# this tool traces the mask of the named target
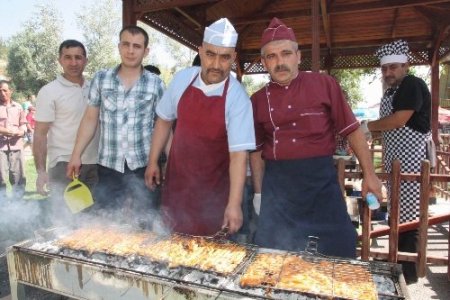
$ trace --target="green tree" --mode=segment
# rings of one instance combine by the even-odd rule
[[[92,77],[96,71],[117,65],[120,61],[117,48],[118,40],[118,35],[120,31],[122,22],[120,12],[120,7],[121,1],[113,0],[99,0],[94,2],[89,6],[84,6],[81,13],[77,14],[78,23],[78,27],[82,30],[84,39],[84,44],[87,49],[88,55],[88,63],[85,70],[88,77]]]
[[[331,76],[335,77],[340,84],[343,90],[347,97],[348,102],[353,109],[357,104],[363,100],[363,96],[361,90],[361,81],[365,75],[375,74],[375,69],[333,69],[330,74]]]
[[[146,61],[149,64],[157,66],[161,71],[161,77],[167,85],[169,83],[174,73],[184,68],[191,66],[194,58],[197,53],[189,48],[149,26],[141,22],[138,25],[145,29],[149,35],[149,40],[150,53]]]
[[[11,38],[9,47],[7,73],[14,83],[16,90],[20,93],[35,93],[44,85],[55,78],[59,71],[59,67],[57,61],[58,55],[57,51],[61,37],[61,19],[57,11],[51,5],[38,5],[37,10],[19,33]]]
[[[260,89],[269,81],[268,76],[269,75],[266,75],[261,78],[261,76],[255,77],[257,75],[244,75],[242,79],[242,83],[248,95],[250,96]]]
[[[7,59],[8,51],[8,46],[5,40],[4,40],[0,38],[0,60],[5,60]]]
[[[0,38],[0,74],[1,76],[5,76],[6,72],[7,61],[8,49],[9,49],[7,44],[4,40]]]

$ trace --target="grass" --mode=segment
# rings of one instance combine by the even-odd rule
[[[36,184],[37,174],[33,158],[31,155],[25,155],[25,171],[26,183],[25,194],[23,199],[26,200],[43,200],[47,199],[47,197],[41,195],[36,192]],[[8,181],[7,182],[7,189],[9,193],[10,195],[11,193],[11,187]]]
[[[47,199],[47,197],[41,195],[36,192],[36,185],[37,173],[35,167],[34,161],[32,156],[26,156],[25,161],[25,168],[26,184],[24,200],[42,200]]]

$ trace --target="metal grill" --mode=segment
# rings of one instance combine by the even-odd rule
[[[244,245],[249,253],[238,266],[230,274],[223,274],[212,271],[180,266],[169,268],[166,262],[153,261],[138,255],[117,256],[106,253],[80,251],[60,247],[57,242],[58,230],[41,231],[36,239],[23,242],[8,249],[8,260],[12,299],[27,299],[22,290],[24,284],[51,291],[78,299],[271,299],[339,299],[328,294],[319,294],[309,291],[286,290],[277,287],[263,286],[245,288],[240,285],[240,279],[259,253],[276,253],[286,256],[295,255],[314,262],[326,262],[332,265],[347,264],[363,266],[369,271],[377,287],[378,299],[408,299],[406,288],[400,267],[395,264],[376,262],[369,263],[352,260],[320,257],[306,253],[291,253],[276,250],[259,248],[252,245]]]

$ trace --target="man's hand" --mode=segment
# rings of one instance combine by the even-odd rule
[[[81,158],[76,156],[72,156],[69,163],[68,163],[66,171],[66,177],[70,179],[73,179],[74,177],[78,177],[80,173],[81,163]]]
[[[15,132],[15,131],[11,129],[6,129],[5,127],[2,131],[1,135],[7,136],[10,137],[14,136]]]
[[[362,196],[365,197],[368,192],[370,192],[374,194],[380,203],[383,198],[382,189],[382,183],[378,177],[377,177],[374,172],[373,175],[368,175],[364,174],[364,177],[362,183]]]
[[[239,230],[243,223],[243,216],[242,212],[241,207],[240,205],[232,205],[228,204],[225,210],[223,223],[222,228],[228,227],[229,229],[229,234],[231,234],[235,233]]]
[[[161,184],[161,174],[160,169],[157,163],[149,163],[147,166],[145,173],[145,183],[147,187],[151,190],[155,190],[156,186]]]
[[[48,177],[48,173],[45,171],[38,171],[36,182],[36,189],[39,194],[44,196],[48,195],[48,184],[49,180]]]
[[[20,126],[20,127],[12,129],[12,135],[16,137],[23,137],[25,135],[27,131],[26,126]]]
[[[258,215],[260,214],[261,200],[261,193],[255,193],[253,199],[253,206],[256,214]]]
[[[367,124],[368,124],[368,120],[365,120],[361,121],[360,127],[362,130],[366,138],[366,141],[370,141],[372,140],[372,136]]]

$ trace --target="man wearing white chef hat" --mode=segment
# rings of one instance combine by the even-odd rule
[[[242,196],[246,173],[246,161],[247,151],[255,148],[255,143],[251,103],[245,91],[239,82],[229,74],[236,57],[235,48],[238,36],[236,30],[225,17],[205,28],[202,46],[198,48],[202,67],[193,67],[183,70],[176,74],[157,107],[158,118],[155,127],[146,175],[146,184],[150,189],[161,183],[163,177],[157,164],[158,158],[169,138],[173,121],[177,121],[169,156],[162,196],[162,207],[165,221],[174,231],[197,235],[210,235],[227,226],[230,233],[234,233],[241,227],[243,219],[241,207]]]
[[[378,49],[375,55],[380,59],[381,68],[383,80],[387,87],[380,104],[380,120],[362,122],[362,128],[366,128],[366,136],[370,138],[370,131],[381,131],[383,137],[384,165],[387,172],[391,172],[392,163],[395,159],[399,159],[401,163],[401,172],[412,173],[420,173],[422,159],[429,159],[432,163],[434,156],[430,125],[431,111],[431,96],[427,86],[423,80],[408,73],[409,66],[408,61],[409,46],[405,40],[398,40],[382,46]],[[420,183],[411,181],[402,181],[400,188],[400,224],[419,219]],[[399,234],[398,250],[405,252],[417,252],[417,230],[412,230]],[[414,262],[400,262],[403,266],[406,282],[410,283],[418,281]],[[391,190],[391,185],[389,182],[388,187],[389,195]]]

